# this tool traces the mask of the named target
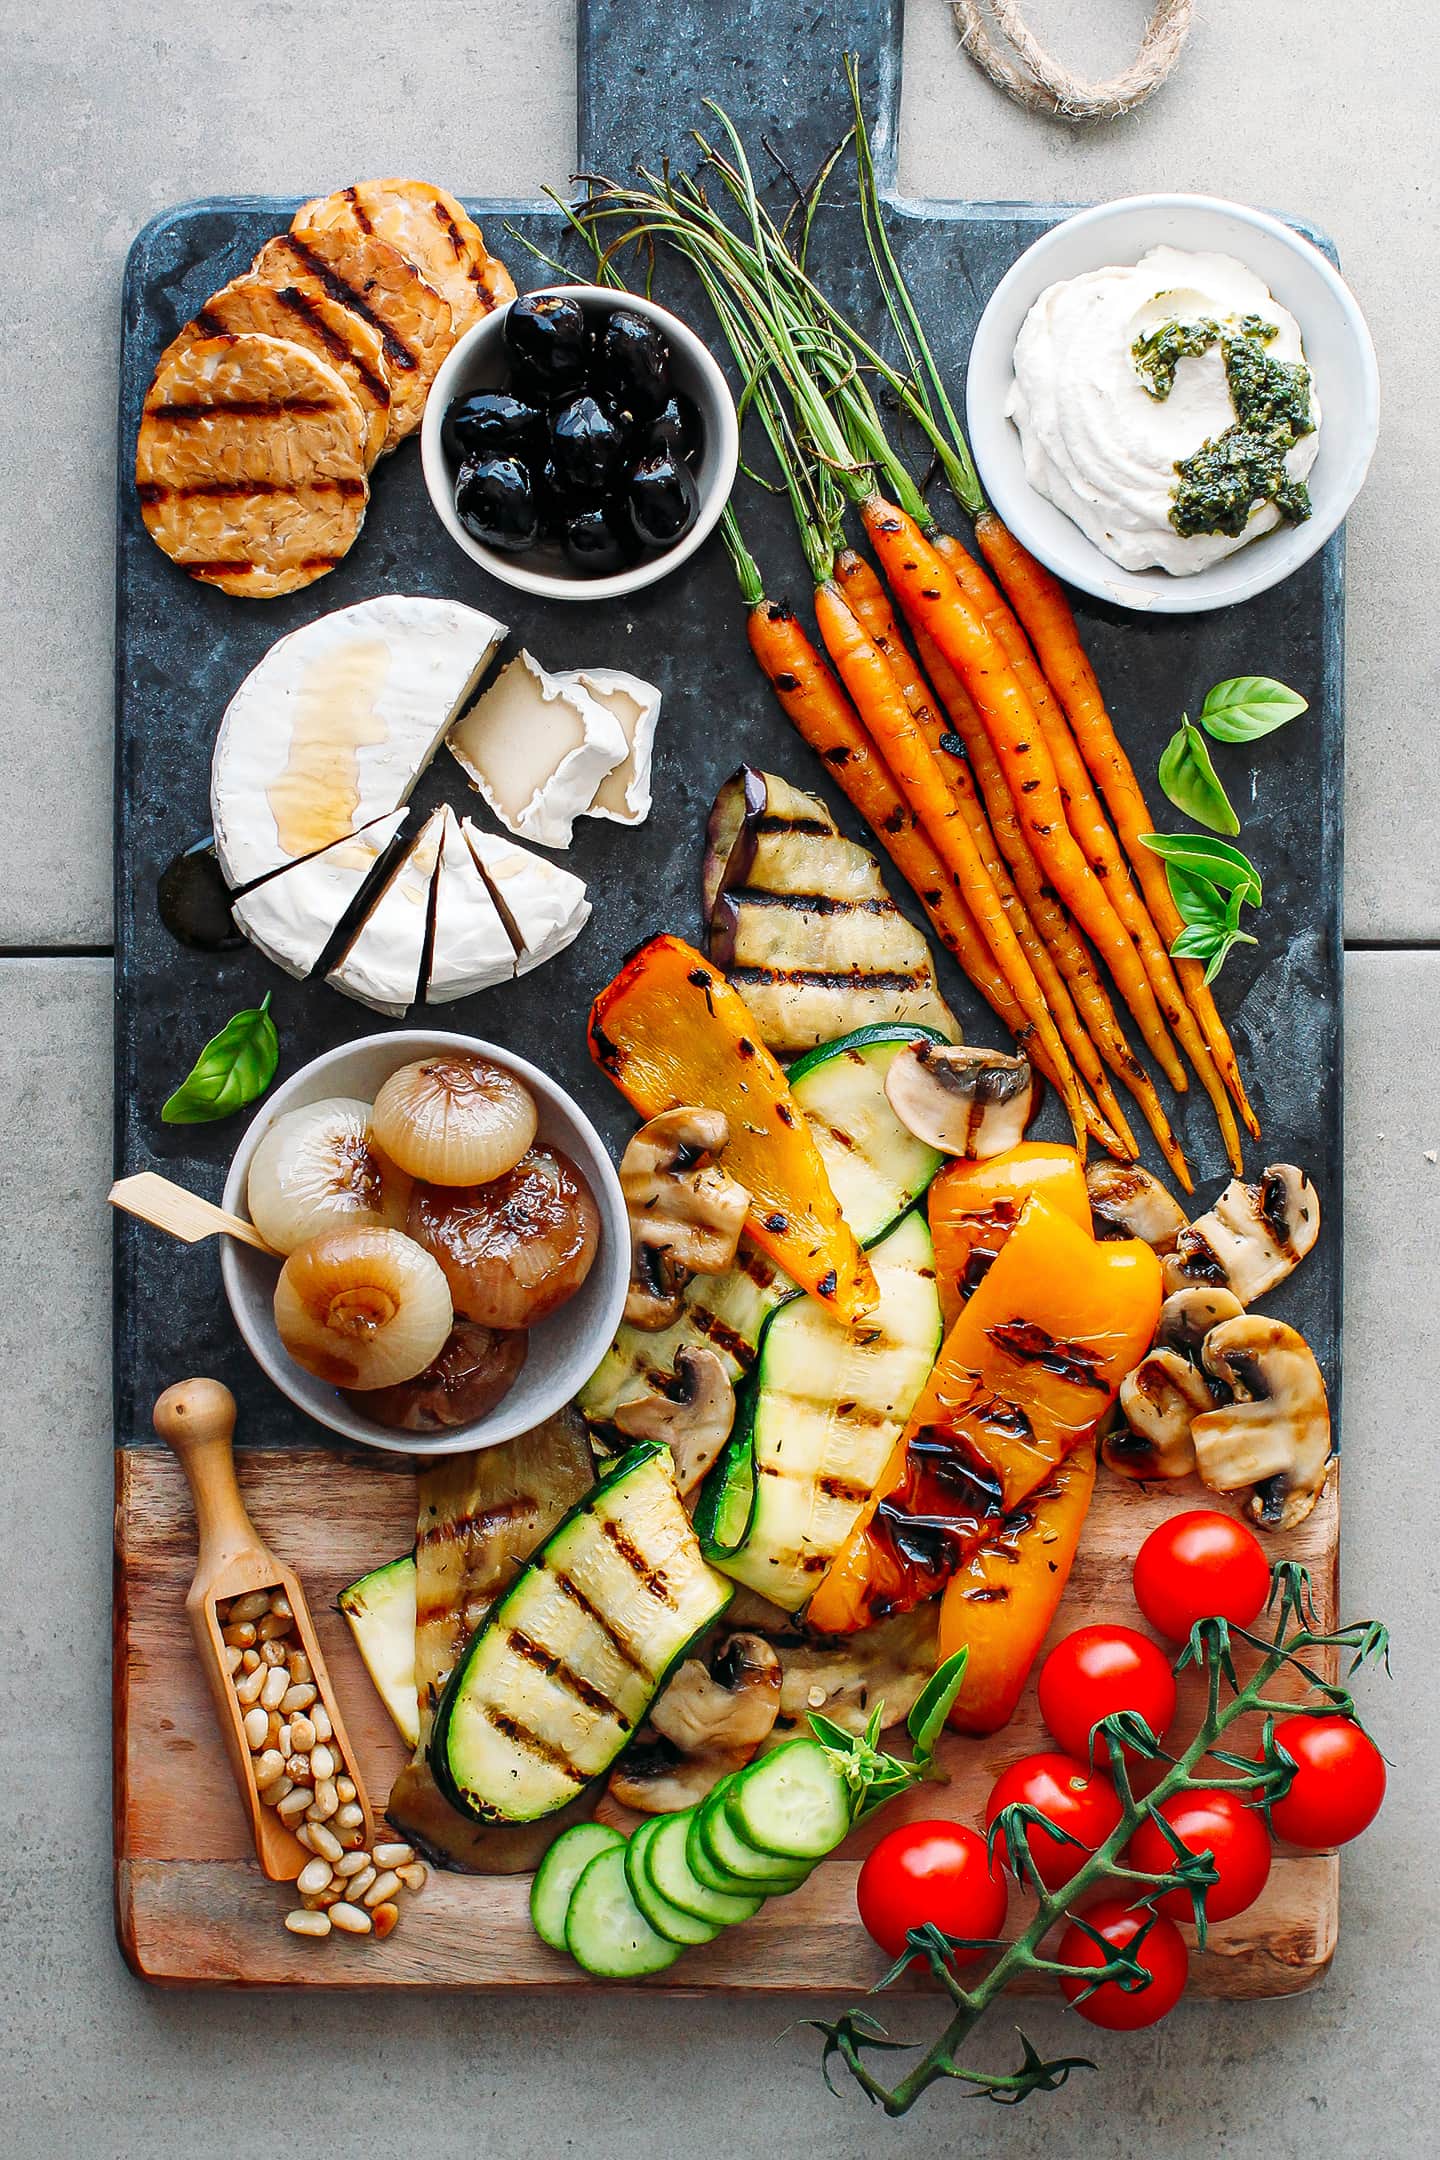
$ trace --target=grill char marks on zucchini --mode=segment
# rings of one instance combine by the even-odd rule
[[[935,1029],[947,1040],[957,1040],[958,1029],[938,990],[927,943],[889,897],[873,855],[841,834],[824,803],[771,775],[743,767],[720,791],[709,818],[701,894],[712,959],[730,975],[754,1013],[764,1041],[780,1057],[792,1056],[871,1022],[900,1021]]]
[[[556,1528],[477,1633],[446,1687],[430,1737],[429,1759],[438,1782],[452,1803],[478,1819],[523,1823],[551,1816],[605,1772],[645,1716],[673,1667],[726,1607],[731,1586],[707,1567],[679,1497],[668,1451],[654,1444],[634,1447]]]

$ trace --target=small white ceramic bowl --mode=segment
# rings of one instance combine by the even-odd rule
[[[630,1262],[628,1218],[618,1178],[599,1134],[569,1096],[540,1070],[501,1047],[469,1037],[425,1030],[408,1030],[357,1040],[317,1057],[273,1092],[250,1125],[232,1161],[223,1195],[224,1208],[247,1219],[246,1189],[251,1158],[264,1134],[284,1112],[336,1095],[372,1101],[385,1080],[400,1066],[441,1051],[480,1053],[517,1077],[533,1094],[538,1108],[538,1138],[562,1150],[583,1171],[602,1218],[598,1248],[589,1276],[574,1297],[531,1332],[527,1360],[515,1385],[486,1418],[449,1432],[410,1434],[385,1427],[364,1416],[357,1404],[292,1362],[281,1343],[273,1319],[273,1298],[280,1262],[231,1239],[222,1240],[221,1274],[233,1316],[248,1347],[270,1380],[304,1413],[352,1441],[406,1455],[439,1455],[489,1447],[533,1429],[571,1400],[602,1359],[623,1316]]]
[[[506,371],[502,339],[505,308],[485,317],[458,340],[438,373],[428,396],[421,431],[421,458],[426,485],[435,511],[455,542],[490,574],[518,590],[546,598],[590,602],[616,598],[643,588],[670,574],[694,554],[715,526],[733,487],[739,459],[739,428],[734,402],[722,371],[703,341],[675,315],[644,298],[607,288],[569,285],[547,288],[578,300],[588,317],[622,308],[656,323],[670,345],[674,386],[698,407],[704,433],[704,448],[698,472],[699,511],[691,530],[671,548],[610,577],[583,578],[564,569],[558,556],[537,551],[514,556],[483,546],[461,523],[454,504],[454,475],[440,439],[444,415],[457,396],[500,384]]]
[[[1065,581],[1105,601],[1130,609],[1163,613],[1198,613],[1243,601],[1281,581],[1314,555],[1336,530],[1358,494],[1371,461],[1378,429],[1378,375],[1373,345],[1359,305],[1335,269],[1314,246],[1273,216],[1234,203],[1200,196],[1150,195],[1115,201],[1072,215],[1036,241],[1001,280],[984,311],[972,345],[966,389],[968,438],[985,491],[998,515],[1035,556]],[[1279,527],[1197,574],[1178,577],[1158,568],[1129,572],[1110,560],[1065,514],[1033,490],[1026,479],[1019,435],[1004,411],[1014,378],[1013,353],[1019,331],[1036,298],[1053,283],[1111,265],[1130,265],[1157,245],[1235,256],[1263,280],[1300,325],[1306,357],[1314,372],[1322,413],[1318,454],[1309,479],[1313,514],[1300,525]]]

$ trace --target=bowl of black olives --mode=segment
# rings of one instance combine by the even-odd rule
[[[423,471],[434,508],[458,545],[492,575],[524,591],[553,598],[596,600],[624,595],[660,579],[692,555],[713,528],[730,493],[738,464],[738,425],[733,399],[718,364],[698,336],[672,314],[650,301],[602,287],[565,286],[525,295],[477,323],[453,348],[430,391],[421,434]]]

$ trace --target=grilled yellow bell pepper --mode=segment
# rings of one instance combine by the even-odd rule
[[[1088,1232],[1091,1227],[1091,1210],[1081,1161],[1073,1146],[1025,1142],[988,1159],[951,1161],[933,1180],[927,1198],[927,1212],[933,1239],[942,1315],[949,1328],[1012,1232],[1027,1198],[1037,1192]]]

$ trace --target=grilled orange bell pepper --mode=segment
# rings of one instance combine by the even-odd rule
[[[806,1122],[740,994],[701,953],[676,937],[660,934],[634,954],[592,1005],[588,1038],[592,1057],[645,1118],[685,1104],[721,1111],[729,1120],[729,1138],[721,1154],[725,1168],[750,1192],[746,1231],[799,1285],[848,1324],[874,1306],[878,1295],[872,1271],[843,1217]]]
[[[954,1160],[939,1173],[928,1190],[927,1211],[933,1241],[943,1320],[948,1330],[1008,1238],[1027,1199],[1037,1191],[1088,1233],[1092,1219],[1082,1163],[1073,1146],[1026,1142],[983,1161]]]
[[[969,1652],[963,1681],[948,1718],[952,1728],[973,1734],[993,1733],[1009,1721],[1066,1587],[1096,1479],[1096,1446],[1088,1440],[1071,1452],[1019,1508],[994,1523],[948,1583],[941,1603],[937,1660],[946,1659],[964,1646]]]
[[[1017,1225],[951,1330],[872,1499],[809,1603],[806,1623],[821,1633],[851,1633],[940,1591],[996,1518],[1017,1508],[1072,1450],[1096,1436],[1124,1376],[1150,1345],[1162,1300],[1161,1264],[1140,1241],[1098,1243],[1038,1194],[1026,1202]]]

